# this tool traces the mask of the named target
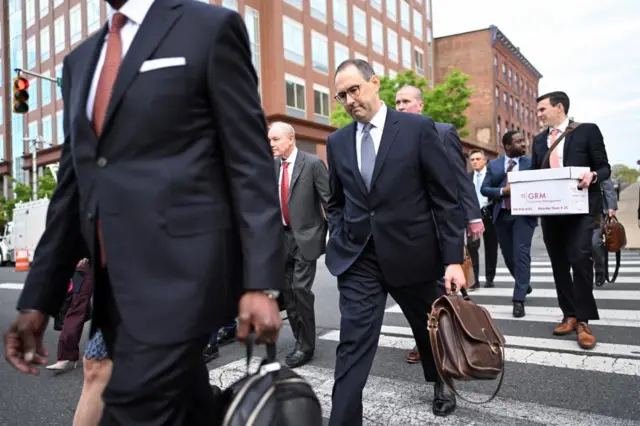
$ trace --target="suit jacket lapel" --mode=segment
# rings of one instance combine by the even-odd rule
[[[570,145],[572,140],[573,132],[571,132],[565,137],[563,151],[563,162],[562,167],[567,167],[566,163],[568,158],[568,154]]]
[[[80,98],[76,104],[77,109],[74,111],[72,123],[77,120],[80,125],[84,127],[86,134],[91,136],[91,142],[97,145],[98,140],[91,120],[87,115],[87,105],[91,87],[106,35],[109,27],[105,24],[102,29],[90,38],[88,40],[87,50],[91,52],[89,59],[85,64],[80,81],[80,89],[78,93]]]
[[[372,188],[376,180],[379,175],[385,160],[396,138],[398,131],[397,124],[398,120],[396,114],[400,114],[389,108],[387,114],[381,140],[379,149],[376,158],[371,183]]]
[[[172,27],[181,14],[181,0],[164,0],[154,2],[147,14],[124,58],[119,69],[107,110],[102,134],[105,134],[116,110],[130,84],[134,81],[143,62],[149,58]]]
[[[357,126],[356,122],[351,123],[347,133],[348,140],[346,142],[346,146],[347,154],[346,158],[349,166],[353,174],[356,184],[359,188],[364,196],[368,197],[369,193],[367,189],[359,169],[357,158],[357,150],[356,146],[357,142],[356,135],[357,130]]]
[[[289,188],[289,199],[291,198],[294,186],[297,181],[304,166],[306,159],[304,152],[298,150],[297,157],[296,157],[292,174],[291,181]]]

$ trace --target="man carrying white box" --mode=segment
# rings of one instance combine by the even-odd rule
[[[550,257],[559,305],[564,317],[552,332],[556,335],[566,335],[576,331],[578,344],[585,349],[592,349],[597,342],[588,325],[588,320],[599,320],[598,310],[593,294],[593,264],[591,244],[592,233],[597,223],[597,217],[602,211],[599,183],[609,178],[611,172],[602,135],[597,125],[590,123],[574,123],[567,118],[570,102],[565,92],[552,92],[538,97],[537,116],[547,129],[534,138],[532,150],[532,167],[538,173],[544,173],[542,169],[547,169],[547,179],[541,179],[537,192],[520,194],[521,198],[556,198],[559,202],[554,205],[547,205],[545,210],[539,211],[545,244]],[[582,191],[572,189],[574,184]],[[515,189],[519,184],[512,183]],[[547,197],[549,192],[554,193]]]

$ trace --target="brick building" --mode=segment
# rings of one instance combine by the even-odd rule
[[[333,70],[344,59],[355,57],[369,60],[379,74],[392,76],[405,69],[413,69],[434,84],[431,8],[431,0],[201,0],[234,9],[244,16],[250,38],[254,65],[260,78],[260,89],[263,105],[269,121],[284,120],[292,124],[296,130],[300,148],[324,156],[326,136],[335,129],[328,124],[332,105]],[[41,174],[45,165],[57,161],[62,140],[62,102],[59,89],[46,80],[30,79],[30,112],[25,115],[13,115],[11,102],[13,70],[18,68],[52,77],[60,77],[63,57],[84,39],[101,28],[106,19],[105,2],[100,0],[2,0],[0,8],[0,173],[3,177],[2,194],[9,194],[9,175],[28,184],[31,178],[31,159],[29,143],[25,138],[38,139],[37,164]]]
[[[538,121],[536,117],[536,100],[539,81],[542,75],[524,56],[516,46],[494,25],[489,28],[441,37],[435,38],[435,71],[437,81],[441,81],[449,70],[454,67],[471,76],[469,84],[475,88],[471,100],[471,106],[467,111],[469,136],[464,138],[465,151],[475,148],[484,149],[492,158],[503,152],[501,141],[502,135],[508,130],[517,130],[522,131],[530,147],[534,136],[539,132]]]

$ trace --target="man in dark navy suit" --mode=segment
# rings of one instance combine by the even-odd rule
[[[426,324],[431,304],[439,295],[437,281],[443,277],[448,292],[454,284],[459,288],[466,285],[461,265],[464,251],[464,214],[459,202],[456,178],[443,143],[439,139],[433,120],[423,115],[401,113],[387,108],[378,96],[380,81],[369,64],[362,60],[347,60],[337,67],[335,81],[336,99],[356,121],[328,136],[327,155],[331,193],[328,208],[330,235],[326,255],[326,264],[331,273],[338,277],[339,301],[341,314],[340,341],[337,351],[330,426],[357,426],[363,424],[362,392],[372,365],[377,347],[388,294],[400,305],[411,327],[421,355],[426,381],[435,383],[433,409],[435,415],[446,416],[456,408],[455,398],[439,381],[431,350]]]
[[[557,91],[543,95],[538,98],[537,116],[547,129],[534,138],[532,153],[532,169],[567,167],[588,167],[590,171],[580,176],[578,188],[589,191],[589,209],[586,215],[545,216],[541,218],[544,241],[551,261],[559,305],[564,317],[552,332],[556,335],[565,335],[576,332],[578,345],[585,349],[592,349],[596,344],[596,339],[588,325],[588,321],[600,319],[593,291],[593,281],[592,234],[598,222],[597,217],[602,211],[601,183],[610,177],[611,171],[602,135],[597,125],[592,123],[582,123],[560,140],[555,149],[546,155],[550,148],[570,126],[571,120],[567,117],[570,101],[566,93]]]
[[[508,180],[508,173],[512,171],[523,171],[531,168],[531,159],[525,155],[526,151],[526,143],[522,134],[515,131],[508,131],[503,137],[502,141],[506,155],[490,161],[487,166],[486,173],[480,192],[494,203],[492,215],[500,247],[507,267],[515,281],[513,296],[513,316],[517,318],[525,316],[525,310],[524,306],[526,297],[532,290],[530,285],[531,267],[531,244],[534,232],[537,225],[537,218],[530,216],[515,216],[511,214],[510,186]]]
[[[103,395],[105,407],[101,425],[162,425],[189,426],[210,425],[214,415],[214,399],[202,353],[212,331],[239,315],[238,338],[246,337],[251,326],[267,341],[276,340],[281,322],[276,297],[284,283],[282,227],[273,163],[248,36],[242,17],[235,11],[199,2],[179,0],[109,0],[105,27],[80,44],[64,59],[62,91],[64,102],[64,135],[57,185],[48,209],[46,228],[36,249],[33,264],[18,303],[19,314],[4,338],[5,357],[21,372],[36,374],[45,354],[41,343],[48,317],[56,314],[66,293],[69,278],[81,257],[91,258],[94,269],[94,326],[101,328],[114,367]]]
[[[444,144],[455,173],[458,187],[460,203],[463,209],[467,226],[467,235],[470,241],[478,241],[484,231],[484,226],[481,216],[480,208],[477,198],[474,193],[472,182],[466,172],[466,162],[457,129],[452,124],[435,122],[436,129],[441,140]],[[397,111],[421,115],[424,107],[424,98],[422,92],[418,87],[406,85],[397,92],[395,102]],[[417,346],[408,352],[407,363],[417,363],[421,361]],[[472,286],[468,287],[470,291],[479,287],[477,282]]]

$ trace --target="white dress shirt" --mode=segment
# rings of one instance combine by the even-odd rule
[[[486,175],[486,165],[482,170],[478,171],[474,171],[473,180],[479,204],[481,208],[488,204],[488,198],[482,195],[480,189]]]
[[[559,129],[558,137],[565,132],[567,128],[569,123],[569,119],[567,117],[559,126],[555,127],[550,127],[547,139],[547,144],[549,148],[551,146],[552,136],[551,132],[555,129]],[[560,167],[564,167],[563,164],[563,158],[565,138],[558,145],[554,151],[558,154],[558,158]]]
[[[371,120],[370,123],[372,127],[369,132],[373,140],[375,153],[377,155],[381,141],[383,131],[386,119],[387,112],[387,108],[383,101],[381,103],[381,107]],[[361,170],[361,148],[364,124],[360,123],[357,123],[356,140],[356,147],[358,170]]]
[[[285,160],[280,160],[284,163],[285,162],[289,164],[287,172],[288,172],[288,184],[289,190],[291,187],[291,182],[293,171],[295,165],[295,161],[297,157],[298,150],[295,146],[292,152]],[[281,193],[283,177],[284,168],[281,164],[278,180],[278,191],[280,203],[282,223],[286,224],[284,217],[282,214],[282,200]]]
[[[120,12],[128,18],[120,33],[122,42],[122,55],[125,56],[136,34],[149,10],[155,0],[128,0],[119,10],[115,10],[107,3],[106,7],[109,26],[111,26],[112,18],[115,13]],[[89,93],[86,112],[89,120],[92,121],[93,117],[93,111],[98,83],[105,60],[107,46],[106,37],[95,70]]]

